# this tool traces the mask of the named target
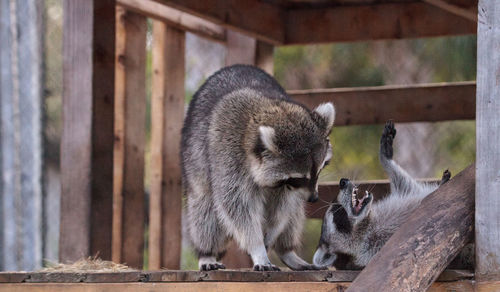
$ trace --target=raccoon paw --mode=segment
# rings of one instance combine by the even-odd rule
[[[208,271],[215,270],[224,269],[226,268],[223,264],[216,262],[212,263],[210,263],[202,264],[200,267],[200,271]]]
[[[451,173],[448,169],[444,171],[442,177],[440,184],[441,185],[442,185],[450,180],[451,176]]]
[[[268,264],[258,264],[254,265],[253,270],[256,271],[280,271],[280,268],[270,263]]]
[[[381,139],[380,144],[380,149],[381,153],[384,157],[388,159],[392,159],[393,155],[393,141],[396,135],[396,130],[394,126],[394,122],[390,119],[385,125]]]

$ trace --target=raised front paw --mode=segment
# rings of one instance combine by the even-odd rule
[[[254,265],[253,270],[256,271],[280,271],[280,268],[270,263],[268,264],[258,264]]]
[[[215,270],[224,269],[226,268],[223,264],[218,262],[213,262],[215,263],[209,263],[201,264],[200,267],[200,271],[208,271]]]
[[[441,185],[442,185],[450,180],[451,176],[451,173],[448,169],[444,171],[442,177],[440,184]]]
[[[384,157],[388,159],[392,159],[393,155],[393,141],[396,135],[396,130],[394,126],[394,122],[390,119],[385,125],[381,139],[380,144],[380,149],[381,153]]]

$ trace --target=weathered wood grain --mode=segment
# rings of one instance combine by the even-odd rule
[[[253,38],[259,39],[275,45],[284,43],[284,27],[285,11],[276,5],[260,1],[220,0],[208,0],[204,1],[194,0],[155,0],[155,1],[175,8],[203,18],[233,30],[240,31]]]
[[[161,22],[155,21],[153,27],[154,38],[153,51],[154,65],[153,69],[152,120],[152,129],[154,137],[151,142],[152,152],[152,170],[150,212],[150,268],[157,268],[162,267],[172,269],[178,269],[180,265],[181,243],[181,222],[182,196],[180,158],[180,146],[181,130],[184,118],[185,92],[184,88],[185,68],[185,32],[168,26]]]
[[[475,99],[476,89],[475,82],[455,82],[451,83],[425,84],[405,86],[388,86],[330,89],[299,90],[287,91],[293,99],[311,108],[325,102],[333,102],[337,110],[335,122],[335,126],[350,125],[373,124],[383,123],[390,119],[400,122],[436,121],[471,119],[475,118]]]
[[[405,223],[395,232],[389,240],[373,258],[352,284],[347,291],[370,291],[374,286],[380,291],[426,291],[466,243],[473,238],[474,215],[475,166],[471,165],[437,190],[426,197]]]
[[[115,100],[115,113],[114,186],[113,195],[114,199],[113,234],[113,261],[124,263],[135,268],[142,268],[144,248],[144,223],[145,219],[144,208],[145,201],[144,188],[144,158],[145,136],[146,98],[145,78],[147,21],[146,17],[119,7],[117,11],[116,23],[117,33]]]
[[[144,282],[197,282],[201,281],[208,282],[352,282],[358,275],[360,271],[341,270],[333,271],[293,271],[287,270],[279,272],[259,272],[239,269],[241,270],[223,270],[206,272],[200,271],[190,271],[168,270],[146,271],[108,272],[81,273],[45,272],[0,272],[0,283],[20,283],[24,282],[37,283],[76,283],[80,282],[89,283],[111,283]],[[445,270],[436,281],[441,282],[450,282],[473,279],[474,275],[471,271],[461,270]]]
[[[339,6],[326,8],[289,10],[287,14],[285,44],[304,44],[334,42],[361,41],[388,39],[395,39],[442,36],[451,35],[476,34],[476,23],[464,18],[436,8],[426,3],[416,2],[409,3],[390,3],[366,5]]]
[[[118,3],[129,10],[134,11],[141,14],[163,22],[173,27],[196,34],[196,35],[207,38],[214,41],[220,42],[224,42],[226,38],[225,33],[225,28],[206,20],[167,6],[151,0],[117,0]]]
[[[479,280],[500,280],[500,199],[499,195],[500,183],[500,80],[500,1],[484,1],[479,1],[477,80],[476,123],[476,145],[477,149],[476,156],[476,209],[475,214],[476,262],[476,269]]]
[[[77,260],[83,256],[99,253],[100,258],[111,259],[112,199],[114,97],[115,0],[86,1],[69,0],[64,2],[63,65],[63,125],[61,147],[61,205],[60,260],[64,262]]]

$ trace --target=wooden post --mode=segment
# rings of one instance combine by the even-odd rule
[[[489,1],[479,0],[479,7],[478,23],[477,80],[476,123],[476,205],[475,218],[476,276],[478,280],[500,280],[500,199],[499,195],[500,185],[500,119],[499,115],[500,111],[500,7],[499,1]]]
[[[271,75],[273,72],[273,46],[242,34],[231,30],[227,30],[226,35],[227,36],[225,65],[227,66],[235,64],[245,64],[256,65]],[[226,253],[222,261],[228,268],[245,268],[252,267],[252,262],[250,257],[238,247],[234,241],[229,244],[229,245]]]
[[[144,194],[144,158],[145,136],[146,99],[145,80],[147,19],[143,16],[119,7],[117,11],[116,26],[117,32],[116,49],[115,114],[115,128],[113,210],[113,262],[123,262],[135,268],[141,268],[143,264],[145,215],[144,210],[145,199]]]
[[[63,128],[61,146],[61,210],[60,233],[60,260],[64,262],[73,261],[85,256],[98,254],[102,259],[111,259],[112,201],[112,178],[113,172],[114,110],[115,8],[115,0],[91,0],[87,1],[65,0],[64,5],[63,61]]]
[[[176,269],[180,268],[181,240],[181,221],[182,199],[180,159],[180,144],[181,132],[184,116],[185,92],[184,88],[185,68],[185,32],[159,21],[153,21],[153,79],[152,108],[152,139],[151,143],[152,161],[152,171],[150,209],[150,225],[149,238],[150,242],[149,269],[163,268]]]
[[[41,88],[42,51],[41,26],[42,16],[40,4],[36,1],[0,1],[0,79],[0,270],[32,270],[40,268],[42,264],[42,184],[41,180],[42,162],[42,93]]]
[[[426,291],[446,267],[466,244],[472,240],[474,232],[474,212],[475,166],[471,165],[423,200],[420,206],[413,212],[405,223],[396,231],[382,248],[372,259],[351,285],[347,291],[409,291]]]

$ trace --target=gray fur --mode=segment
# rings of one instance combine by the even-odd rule
[[[366,205],[357,215],[353,210],[352,195],[356,187],[349,181],[344,179],[340,182],[346,186],[340,190],[337,200],[341,204],[332,204],[325,214],[320,242],[313,260],[316,265],[333,265],[337,268],[342,269],[363,268],[369,261],[376,254],[389,238],[419,205],[426,196],[438,188],[440,184],[419,182],[413,178],[393,160],[393,140],[396,134],[394,124],[390,121],[385,126],[380,145],[380,161],[390,180],[391,189],[390,194],[380,201],[372,204],[372,194],[367,193],[363,201]],[[450,173],[445,171],[441,184],[446,182],[450,177]],[[349,259],[347,262],[339,258]]]
[[[228,240],[235,239],[241,249],[249,253],[254,263],[254,270],[276,270],[267,257],[267,248],[274,248],[283,261],[291,268],[296,270],[317,268],[299,258],[293,251],[299,246],[305,217],[304,206],[306,199],[317,199],[317,180],[319,172],[331,153],[328,137],[334,117],[333,105],[323,105],[317,113],[291,101],[279,84],[270,76],[261,70],[251,66],[237,65],[222,69],[209,78],[195,95],[189,107],[182,134],[181,154],[184,186],[187,197],[187,212],[190,238],[199,255],[199,267],[206,270],[223,268],[222,264],[215,262],[225,250]]]

